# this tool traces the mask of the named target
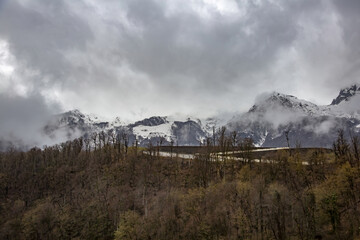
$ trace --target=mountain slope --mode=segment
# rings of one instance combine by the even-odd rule
[[[355,84],[350,87],[342,89],[337,97],[332,101],[331,105],[338,105],[343,102],[346,101],[348,101],[354,97],[354,96],[359,95],[360,95],[360,86],[359,86]]]
[[[252,138],[256,146],[271,147],[288,146],[285,136],[287,132],[292,147],[299,144],[305,147],[330,147],[337,134],[338,129],[344,129],[346,133],[360,134],[360,108],[357,104],[360,100],[360,87],[354,85],[348,88],[342,89],[330,105],[320,106],[305,100],[299,99],[293,96],[275,92],[270,94],[262,95],[254,105],[246,113],[232,117],[224,124],[229,131],[236,131],[241,138]],[[81,136],[90,136],[94,133],[104,132],[109,135],[115,133],[127,138],[130,144],[134,144],[136,139],[141,146],[152,144],[198,145],[213,135],[214,130],[219,128],[224,121],[222,116],[201,120],[194,118],[183,118],[167,116],[163,117],[157,116],[144,119],[131,124],[125,124],[119,117],[112,121],[106,121],[94,115],[86,115],[76,110],[57,115],[44,128],[44,133],[52,137],[65,136],[69,139]]]
[[[358,114],[357,114],[359,107],[349,110],[349,106],[356,104],[357,88],[355,85],[350,88],[341,90],[338,97],[333,102],[334,104],[323,106],[319,106],[308,101],[299,99],[293,96],[279,93],[274,93],[264,96],[246,113],[238,117],[231,120],[227,125],[229,130],[238,132],[241,137],[251,137],[257,146],[269,147],[286,146],[287,144],[285,133],[287,133],[292,147],[299,144],[305,147],[330,147],[334,138],[335,138],[339,129],[344,129],[346,133],[351,132],[355,134],[359,134],[360,119]]]
[[[84,114],[77,110],[76,110],[57,115],[57,116],[44,127],[44,133],[55,138],[59,135],[65,135],[70,139],[82,136],[90,136],[94,133],[104,132],[108,135],[115,133],[127,138],[130,145],[134,143],[136,139],[140,145],[145,146],[151,143],[152,145],[161,144],[192,145],[200,145],[209,135],[203,127],[200,120],[196,120],[188,119],[184,121],[168,120],[168,117],[162,117],[156,116],[144,119],[128,125],[122,122],[117,117],[114,122],[103,121],[98,117]]]

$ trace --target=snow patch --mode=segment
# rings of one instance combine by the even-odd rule
[[[261,139],[256,143],[254,144],[256,148],[257,147],[261,147],[264,143],[265,142],[268,135],[268,131],[267,130],[264,132],[265,133],[261,135]]]
[[[172,127],[173,123],[170,122],[155,126],[142,126],[144,125],[137,126],[133,128],[133,133],[137,136],[139,136],[143,138],[144,139],[149,139],[155,137],[164,137],[167,141],[171,141],[172,131]]]

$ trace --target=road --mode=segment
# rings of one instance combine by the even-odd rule
[[[212,153],[210,155],[210,161],[223,161],[228,160],[228,161],[232,160],[237,161],[246,162],[249,160],[247,159],[238,157],[230,156],[233,154],[238,154],[245,153],[249,152],[249,151],[231,151],[226,154],[222,153],[224,152]],[[154,156],[167,157],[179,158],[184,159],[195,159],[200,154],[191,154],[175,153],[160,151],[158,152],[156,151],[152,153]],[[282,147],[280,148],[271,148],[259,149],[251,150],[250,152],[257,152],[274,151],[285,150],[289,150],[289,148],[287,147]],[[259,163],[274,163],[274,160],[264,159],[252,159],[252,162]],[[144,154],[150,155],[150,151],[144,151]],[[302,165],[308,165],[308,162],[302,162]]]

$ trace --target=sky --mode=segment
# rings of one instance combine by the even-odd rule
[[[360,0],[354,0],[217,0],[108,0],[104,1],[96,0],[0,0],[0,136],[19,126],[39,128],[41,120],[53,114],[74,109],[110,118],[117,116],[125,120],[138,120],[149,116],[182,114],[203,117],[230,112],[241,112],[249,109],[258,95],[267,92],[276,91],[292,95],[320,104],[330,104],[341,88],[360,81]]]

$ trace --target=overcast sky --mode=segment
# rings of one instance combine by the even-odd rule
[[[329,104],[341,87],[360,81],[360,0],[274,0],[268,1],[252,0],[105,0],[0,0],[0,118],[2,126],[7,122],[15,123],[37,122],[39,117],[76,108],[86,113],[93,113],[108,117],[119,116],[124,119],[133,120],[154,115],[167,115],[179,113],[205,117],[223,111],[246,111],[254,102],[255,97],[263,92],[277,91],[293,95],[320,104]]]

